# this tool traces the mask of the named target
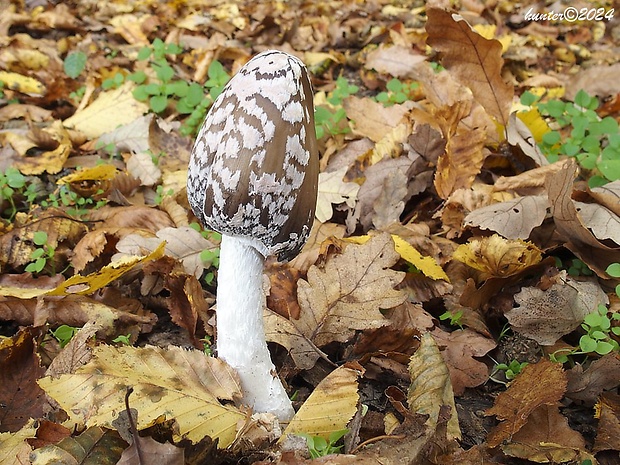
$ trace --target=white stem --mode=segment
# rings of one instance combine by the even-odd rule
[[[245,402],[252,407],[255,412],[271,412],[284,422],[290,420],[294,413],[291,402],[276,372],[265,340],[263,320],[263,308],[266,303],[262,285],[264,258],[249,239],[228,236],[223,234],[220,249],[220,263],[218,275],[217,302],[217,354],[239,373]]]

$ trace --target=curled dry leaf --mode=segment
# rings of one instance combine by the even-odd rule
[[[507,240],[496,234],[491,236],[479,239],[472,239],[466,244],[460,245],[453,254],[453,258],[462,262],[482,273],[482,278],[495,277],[507,277],[515,275],[527,268],[540,262],[543,254],[534,244],[521,240]]]
[[[546,217],[549,206],[547,195],[545,195],[519,197],[505,202],[497,203],[475,210],[467,215],[464,220],[465,225],[470,226],[476,226],[482,229],[492,230],[509,239],[527,239],[535,227],[540,226]]]
[[[469,329],[458,330],[448,333],[437,328],[431,332],[441,350],[442,355],[449,370],[453,388],[455,395],[463,395],[465,388],[480,386],[488,380],[489,370],[486,364],[475,359],[475,357],[483,357],[496,346],[495,340],[483,336]]]
[[[578,364],[566,372],[568,380],[566,396],[571,399],[584,402],[588,405],[594,405],[603,391],[610,390],[616,388],[620,385],[620,355],[611,353],[593,361],[584,371],[583,365]]]
[[[514,88],[503,81],[501,75],[503,61],[501,57],[502,53],[502,46],[499,41],[486,39],[473,30],[469,24],[461,17],[437,8],[427,8],[428,19],[426,29],[428,33],[427,44],[443,54],[442,63],[458,80],[470,88],[477,101],[503,126],[507,126],[509,113],[514,92]]]
[[[139,411],[138,430],[162,419],[162,413],[168,419],[175,419],[179,427],[176,440],[186,437],[193,442],[198,442],[207,436],[219,439],[218,447],[227,447],[235,439],[238,423],[244,421],[246,415],[231,405],[223,405],[220,400],[239,400],[241,396],[239,382],[229,367],[221,360],[206,356],[200,351],[187,350],[177,347],[166,349],[149,346],[138,348],[127,346],[117,348],[103,345],[94,350],[93,359],[72,374],[64,374],[57,378],[47,377],[39,380],[39,385],[67,411],[72,413],[90,426],[103,426],[111,428],[118,412],[124,410],[124,399],[127,387],[133,387],[132,406]],[[92,393],[95,388],[98,394],[95,403]],[[196,415],[198,409],[202,414]]]
[[[531,413],[541,405],[553,405],[563,397],[566,388],[567,380],[562,368],[561,364],[552,362],[546,358],[542,358],[538,363],[527,365],[515,380],[509,385],[508,389],[497,396],[494,406],[486,411],[486,415],[493,415],[503,421],[488,434],[487,441],[490,447],[496,447],[504,441],[509,440],[525,425]]]
[[[552,345],[561,337],[573,331],[582,323],[586,315],[592,312],[600,304],[608,304],[608,297],[596,281],[577,281],[566,275],[565,271],[556,277],[556,282],[544,291],[536,287],[525,287],[513,297],[518,306],[506,313],[506,317],[515,331],[543,345]]]
[[[567,418],[560,413],[558,407],[544,404],[536,408],[529,416],[526,424],[518,431],[514,435],[508,444],[502,445],[502,449],[505,454],[538,463],[564,463],[568,462],[575,463],[583,463],[585,459],[590,459],[590,463],[594,463],[593,456],[585,451],[585,441],[581,434],[569,427]]]
[[[610,210],[617,215],[620,216],[620,180],[617,180],[600,187],[591,188],[590,194],[599,204]]]
[[[345,182],[343,179],[348,169],[346,166],[336,171],[330,172],[320,172],[319,177],[318,194],[316,210],[316,219],[323,223],[332,218],[333,213],[332,204],[339,204],[346,203],[349,208],[354,208],[357,195],[360,188],[358,184],[351,182]]]
[[[317,349],[333,341],[344,342],[351,338],[357,330],[382,327],[389,323],[379,311],[400,305],[406,298],[406,293],[394,289],[403,279],[404,273],[389,269],[398,261],[399,256],[394,249],[394,244],[389,234],[382,234],[374,237],[362,245],[349,244],[342,254],[329,257],[323,267],[312,266],[308,271],[308,280],[298,280],[298,300],[301,307],[301,314],[299,320],[287,320],[272,313],[265,322],[267,338],[288,348],[298,367],[307,369],[312,367],[321,354]]]
[[[429,415],[426,425],[432,430],[436,429],[441,407],[450,406],[450,418],[448,422],[448,438],[460,439],[461,435],[449,371],[435,341],[430,333],[425,333],[421,339],[420,347],[410,359],[409,370],[411,381],[407,396],[409,408],[414,413]]]
[[[45,172],[52,174],[56,174],[62,170],[72,150],[72,142],[69,134],[60,121],[54,121],[50,127],[38,131],[34,131],[30,148],[40,146],[45,146],[40,148],[51,148],[34,157],[26,156],[26,152],[22,153],[23,156],[16,160],[15,165],[24,175],[39,175]],[[19,147],[14,138],[7,138],[19,153]]]
[[[620,450],[620,396],[612,392],[606,392],[601,397],[597,407],[599,411],[599,426],[593,450],[596,452],[604,450],[611,450],[616,451]]]

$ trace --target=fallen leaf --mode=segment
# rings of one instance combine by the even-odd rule
[[[432,333],[437,344],[441,349],[441,353],[449,370],[453,388],[455,395],[462,395],[467,388],[480,386],[488,380],[489,372],[487,365],[474,358],[484,356],[496,346],[494,340],[477,333],[470,329],[458,330],[448,333],[436,328]]]
[[[32,448],[27,441],[32,439],[36,436],[37,428],[35,420],[30,419],[19,431],[0,433],[0,462],[4,465],[22,465],[30,462],[30,455]]]
[[[207,436],[219,440],[218,447],[227,447],[234,440],[239,422],[244,421],[246,415],[232,406],[221,404],[219,399],[229,400],[240,399],[240,386],[231,369],[221,360],[206,356],[200,351],[188,351],[178,347],[172,347],[167,350],[150,346],[136,348],[128,346],[114,347],[102,345],[95,348],[92,360],[72,374],[64,374],[57,378],[46,377],[39,380],[39,385],[67,411],[71,412],[90,426],[104,426],[110,428],[118,412],[123,411],[126,388],[133,387],[132,406],[139,411],[138,430],[143,428],[162,418],[175,419],[179,427],[177,439],[185,437],[196,443]],[[93,390],[97,391],[97,396],[93,398]],[[198,409],[202,414],[196,415]]]
[[[411,358],[409,364],[409,371],[411,378],[411,382],[407,395],[407,400],[410,410],[415,413],[430,415],[425,425],[434,431],[437,427],[440,409],[444,405],[450,407],[450,418],[448,422],[448,437],[454,439],[460,439],[461,435],[449,371],[435,341],[430,333],[426,333],[422,336],[420,345],[416,352]]]
[[[479,239],[475,238],[464,244],[460,245],[453,253],[453,259],[460,261],[481,272],[484,277],[507,277],[515,275],[527,268],[540,262],[542,255],[541,251],[533,244],[522,240],[507,240],[495,234],[491,236]]]
[[[69,437],[64,439],[57,444],[48,445],[33,451],[31,457],[32,463],[77,463],[87,465],[95,465],[95,463],[103,465],[114,465],[121,456],[122,451],[126,446],[125,441],[120,437],[116,431],[111,431],[107,429],[96,427],[92,427],[75,437]]]
[[[552,362],[544,357],[539,362],[525,366],[522,371],[506,390],[498,395],[493,406],[486,411],[486,415],[495,415],[501,422],[487,436],[488,447],[496,447],[504,441],[509,440],[526,424],[529,416],[539,405],[553,405],[563,397],[567,383],[561,364]]]
[[[601,397],[597,407],[597,416],[599,420],[597,434],[593,449],[596,452],[606,450],[620,451],[620,396],[612,392],[606,392]]]
[[[443,53],[442,63],[444,67],[452,72],[455,77],[470,88],[477,101],[501,124],[506,128],[508,121],[508,116],[514,92],[514,87],[503,82],[501,73],[503,62],[501,56],[503,47],[499,41],[486,39],[473,30],[470,26],[462,17],[437,8],[427,8],[428,20],[426,24],[428,35],[427,44]]]
[[[345,203],[351,208],[355,206],[355,200],[360,187],[357,183],[343,181],[344,176],[349,168],[345,166],[341,169],[331,172],[323,172],[319,173],[318,195],[316,210],[316,218],[323,224],[333,216],[332,204],[338,204]]]
[[[355,122],[355,133],[359,135],[367,137],[373,141],[377,142],[384,138],[392,129],[398,126],[410,109],[410,106],[405,104],[398,104],[388,107],[367,98],[349,97],[343,101],[343,106],[349,119]]]
[[[141,184],[145,186],[151,186],[155,184],[160,180],[162,173],[158,166],[154,163],[153,158],[149,153],[142,152],[140,153],[136,153],[131,156],[127,162],[127,172],[136,178],[140,180]]]
[[[293,358],[304,367],[311,367],[322,353],[314,349],[335,341],[344,342],[351,338],[357,330],[376,328],[387,325],[389,321],[383,317],[380,310],[394,307],[402,303],[406,298],[404,292],[393,289],[401,281],[404,274],[390,269],[399,259],[389,234],[381,234],[372,238],[363,245],[349,244],[342,254],[329,257],[323,267],[313,266],[308,270],[307,280],[299,279],[298,284],[298,300],[302,310],[299,320],[287,320],[275,314],[265,322],[265,331],[268,339],[280,343],[289,349]],[[294,341],[307,340],[299,345]]]
[[[379,47],[371,51],[367,54],[364,66],[365,69],[374,70],[380,73],[390,75],[399,78],[404,78],[411,77],[412,71],[418,63],[427,59],[424,55],[415,53],[411,48],[403,45],[388,45],[382,42]]]
[[[539,463],[547,463],[552,462],[556,463],[575,462],[581,463],[587,458],[594,458],[585,452],[585,441],[581,434],[569,427],[567,418],[561,415],[557,406],[544,404],[537,407],[529,416],[525,425],[513,435],[509,443],[502,445],[502,451],[507,455]]]
[[[555,283],[545,290],[534,287],[524,287],[514,297],[517,306],[504,314],[515,331],[543,345],[552,345],[561,337],[568,334],[580,326],[586,315],[590,313],[601,304],[605,305],[609,302],[607,296],[596,281],[577,281],[570,277],[564,271],[555,278]]]
[[[601,206],[605,207],[617,215],[620,215],[620,180],[616,180],[603,186],[592,188],[590,194]]]
[[[566,396],[571,399],[584,402],[588,405],[594,405],[603,391],[610,390],[617,387],[620,383],[620,355],[612,353],[603,356],[599,359],[593,361],[586,369],[583,365],[578,364],[566,372],[568,382]]]
[[[122,86],[114,90],[102,92],[90,105],[66,119],[63,123],[66,127],[75,129],[83,133],[90,139],[94,139],[105,133],[113,130],[122,125],[130,123],[148,111],[148,104],[135,100],[132,94],[135,84],[130,81],[126,81]]]
[[[508,201],[497,203],[480,208],[469,213],[464,220],[464,224],[468,226],[476,226],[482,229],[492,230],[509,239],[527,239],[534,228],[541,225],[547,214],[547,210],[549,206],[547,197],[542,195],[530,196],[519,197]]]
[[[41,365],[40,358],[36,351],[37,345],[35,341],[39,331],[33,328],[28,328],[18,332],[15,336],[3,339],[0,343],[0,416],[1,420],[0,427],[0,432],[17,432],[28,423],[29,418],[40,418],[43,413],[44,393],[36,383],[39,378],[44,374],[45,370]]]
[[[357,411],[359,398],[357,378],[361,374],[357,371],[343,366],[333,371],[319,383],[308,398],[300,408],[284,431],[280,441],[284,441],[287,436],[302,433],[312,436],[318,436],[328,439],[330,433],[336,431],[344,429]]]

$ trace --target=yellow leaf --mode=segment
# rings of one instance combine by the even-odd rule
[[[432,430],[436,429],[441,406],[448,405],[451,409],[448,425],[448,437],[460,439],[461,436],[455,404],[453,391],[449,371],[434,339],[430,333],[426,333],[422,336],[420,346],[414,355],[410,358],[409,369],[411,381],[407,397],[409,407],[412,412],[429,415],[426,425]]]
[[[19,431],[13,432],[6,432],[0,433],[0,463],[7,465],[17,465],[25,463],[30,463],[29,456],[33,448],[28,444],[27,440],[35,438],[38,427],[34,419],[30,419],[27,424],[22,427]]]
[[[109,180],[113,179],[116,173],[116,168],[112,165],[99,165],[89,168],[85,168],[69,175],[63,177],[58,180],[56,184],[67,184],[75,182],[102,180]]]
[[[458,247],[453,254],[453,258],[462,262],[473,268],[478,270],[491,277],[504,277],[513,276],[528,267],[536,264],[542,260],[542,252],[533,244],[523,240],[507,240],[495,234],[491,236],[479,239],[473,239],[469,242]]]
[[[105,133],[113,130],[120,125],[127,124],[133,121],[148,111],[148,105],[135,99],[132,94],[135,85],[129,81],[117,89],[110,91],[102,92],[95,101],[85,108],[64,121],[66,127],[73,128],[83,133],[92,140]]]
[[[49,137],[59,144],[54,150],[45,151],[37,156],[24,156],[15,162],[16,166],[24,175],[38,175],[44,172],[55,174],[61,171],[73,148],[69,134],[60,121],[55,121],[51,126],[42,130],[42,132],[47,133]]]
[[[441,279],[450,282],[449,278],[439,264],[431,257],[422,255],[411,245],[398,235],[391,235],[395,245],[395,250],[400,254],[401,258],[412,264],[421,272],[426,276],[434,280]],[[367,242],[370,237],[368,234],[363,236],[353,236],[342,240],[359,244]]]
[[[138,428],[142,429],[164,419],[174,419],[178,426],[177,440],[186,437],[195,444],[207,436],[219,439],[218,447],[225,448],[235,440],[238,426],[247,416],[232,405],[223,405],[220,400],[237,400],[240,396],[239,380],[235,378],[231,369],[221,360],[205,356],[203,352],[173,347],[166,349],[149,346],[138,348],[128,346],[116,347],[103,345],[95,348],[92,359],[73,374],[64,374],[57,378],[47,377],[38,380],[39,385],[67,411],[71,412],[90,426],[103,426],[114,429],[112,423],[125,408],[124,399],[127,388],[132,387],[131,406],[138,410]]]
[[[164,255],[166,242],[162,242],[157,248],[147,256],[139,257],[140,256],[125,257],[102,268],[98,271],[85,276],[75,275],[62,283],[55,289],[45,294],[50,295],[90,294],[112,282],[120,277],[135,267],[136,265],[160,258]]]
[[[22,93],[37,96],[43,96],[46,92],[45,86],[37,80],[17,73],[0,71],[0,82],[3,82],[5,88],[18,91]]]
[[[517,116],[529,129],[536,142],[540,142],[545,134],[551,130],[536,108],[532,108],[527,111],[517,113]]]
[[[327,440],[331,432],[344,429],[356,412],[359,399],[357,379],[359,375],[357,371],[343,366],[336,369],[321,381],[293,418],[284,432],[280,440],[281,441],[289,434],[303,433],[313,436],[321,436]]]

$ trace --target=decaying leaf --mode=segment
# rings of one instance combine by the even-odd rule
[[[509,386],[507,390],[499,394],[493,407],[487,410],[486,415],[493,415],[503,421],[488,434],[487,441],[490,447],[496,447],[504,441],[509,440],[525,425],[530,414],[541,405],[552,405],[562,398],[566,388],[567,382],[561,364],[552,362],[544,357],[538,363],[527,365],[513,382]]]
[[[32,464],[55,463],[69,463],[89,465],[101,464],[102,465],[114,465],[121,456],[123,450],[126,446],[125,441],[119,436],[117,432],[98,427],[92,427],[75,437],[69,437],[64,439],[57,444],[51,444],[35,450],[32,454]]]
[[[514,88],[503,81],[501,75],[503,61],[501,57],[503,47],[499,41],[486,39],[473,30],[469,24],[462,18],[437,8],[427,9],[428,20],[426,26],[428,37],[427,42],[430,46],[444,54],[442,61],[443,66],[451,71],[457,79],[470,88],[476,99],[504,128],[507,124]]]
[[[611,353],[593,361],[586,369],[583,365],[578,364],[566,372],[568,382],[566,396],[571,399],[581,401],[589,405],[594,405],[603,392],[620,386],[620,355]]]
[[[479,270],[486,277],[507,277],[512,276],[533,265],[539,263],[542,257],[542,253],[534,244],[521,240],[507,240],[495,234],[491,236],[479,239],[472,239],[466,244],[460,245],[453,254],[453,258],[462,262],[475,269]]]
[[[357,379],[360,373],[353,369],[342,366],[333,371],[319,383],[295,415],[283,433],[281,440],[285,439],[287,435],[293,435],[299,433],[303,433],[313,436],[320,436],[328,439],[330,433],[346,428],[348,423],[357,411],[359,398]]]
[[[37,329],[28,328],[18,332],[15,336],[3,339],[0,343],[0,416],[1,420],[0,427],[0,432],[18,431],[28,423],[29,418],[39,418],[43,413],[44,392],[35,384],[37,380],[44,374],[45,370],[41,365],[39,356],[36,352],[36,344],[34,339],[37,335]]]
[[[334,341],[345,342],[353,336],[356,330],[375,328],[387,325],[389,321],[383,317],[380,310],[394,307],[402,303],[406,298],[406,293],[393,289],[402,279],[405,274],[389,269],[399,258],[389,234],[382,234],[374,237],[362,245],[349,244],[343,253],[329,258],[323,267],[312,266],[308,271],[308,280],[298,280],[298,299],[302,310],[299,320],[288,320],[274,314],[265,321],[266,338],[283,345],[289,349],[298,366],[311,367],[322,353],[316,349]]]
[[[409,370],[411,381],[407,396],[409,408],[412,412],[429,415],[426,425],[432,430],[436,430],[440,409],[444,405],[450,406],[450,418],[448,422],[448,437],[460,439],[461,435],[449,371],[440,352],[438,347],[430,333],[425,333],[421,339],[420,347],[410,359]]]
[[[546,463],[553,462],[557,463],[574,462],[580,463],[589,458],[592,463],[593,456],[585,451],[585,441],[581,434],[569,427],[567,418],[560,413],[557,406],[543,404],[537,407],[529,416],[527,422],[520,430],[515,433],[508,444],[502,445],[502,449],[507,455],[524,459],[538,463]]]
[[[608,392],[603,394],[597,406],[599,413],[599,428],[594,447],[594,451],[611,450],[616,451],[620,450],[620,396],[612,392]]]
[[[234,440],[238,426],[245,418],[245,414],[233,406],[221,404],[219,399],[240,400],[240,385],[232,371],[223,361],[205,356],[201,351],[190,351],[177,347],[172,347],[167,350],[150,346],[139,348],[125,346],[117,348],[103,345],[94,350],[93,359],[72,374],[64,374],[57,378],[47,377],[39,380],[40,386],[66,410],[79,418],[91,427],[97,425],[112,428],[112,422],[120,411],[124,410],[124,400],[126,388],[133,387],[132,406],[139,411],[138,428],[141,429],[160,419],[175,419],[179,427],[178,438],[185,437],[196,443],[205,437],[218,438],[220,447],[226,447]]]
[[[28,444],[27,440],[35,437],[37,431],[37,427],[34,420],[31,420],[18,431],[10,433],[8,432],[0,433],[0,463],[7,465],[20,465],[30,462],[30,454],[33,448]]]
[[[599,304],[607,304],[609,299],[598,283],[590,280],[586,281],[578,281],[570,277],[564,271],[559,275],[555,277],[556,282],[545,290],[534,287],[524,287],[514,298],[518,306],[506,313],[506,317],[515,331],[543,345],[552,345],[561,337],[579,327],[586,315],[594,311]]]

